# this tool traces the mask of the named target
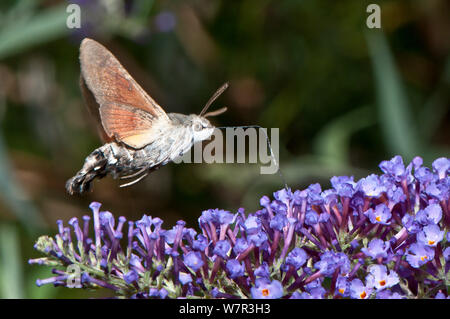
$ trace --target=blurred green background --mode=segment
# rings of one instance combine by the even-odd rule
[[[338,1],[316,0],[209,0],[159,1],[132,0],[58,1],[0,1],[0,298],[59,298],[95,296],[82,291],[49,287],[36,288],[35,279],[50,276],[47,268],[27,265],[27,260],[38,256],[31,246],[40,234],[55,234],[57,218],[66,222],[72,217],[89,213],[88,204],[94,200],[103,203],[103,208],[131,219],[138,219],[144,213],[163,218],[168,229],[179,219],[185,219],[190,227],[197,228],[197,218],[203,209],[218,207],[231,210],[244,206],[249,212],[258,208],[259,198],[283,187],[278,175],[260,175],[257,164],[169,164],[133,187],[121,189],[118,182],[107,177],[95,183],[93,192],[81,197],[66,195],[64,183],[80,169],[86,155],[102,144],[83,104],[78,84],[79,72],[79,43],[84,36],[94,38],[111,50],[141,85],[167,112],[198,113],[213,92],[227,80],[231,86],[211,109],[227,105],[228,112],[212,120],[216,126],[253,125],[280,128],[280,163],[289,186],[302,189],[316,181],[327,189],[331,176],[349,174],[358,178],[378,171],[377,163],[399,153],[407,161],[420,154],[429,166],[434,158],[450,154],[449,100],[450,74],[450,3],[445,0]],[[66,28],[66,8],[72,2],[81,6],[81,29]],[[368,29],[366,7],[371,3],[380,4],[382,30]],[[100,290],[96,296],[108,296]]]

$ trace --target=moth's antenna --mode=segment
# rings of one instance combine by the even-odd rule
[[[205,117],[215,116],[219,115],[227,111],[227,107],[223,107],[215,111],[208,112],[202,116],[204,117],[207,118]]]
[[[200,113],[199,116],[202,116],[208,109],[213,102],[228,88],[228,82],[226,82],[213,94],[204,107]]]
[[[277,171],[283,183],[286,190],[289,191],[289,188],[283,175],[281,171],[281,169],[273,152],[271,144],[269,138],[265,129],[258,125],[250,125],[246,126],[241,126],[221,127],[215,127],[219,129],[234,128],[259,128],[263,131],[266,138],[267,143],[269,147],[271,156],[275,164],[278,168]]]

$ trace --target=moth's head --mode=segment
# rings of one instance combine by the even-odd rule
[[[193,135],[194,142],[202,141],[207,139],[213,134],[214,128],[214,127],[205,117],[193,114],[190,115],[191,120],[190,123]]]
[[[206,118],[212,116],[216,116],[225,112],[228,108],[224,107],[218,110],[210,112],[206,112],[211,104],[223,93],[228,86],[228,83],[226,83],[216,91],[206,104],[202,110],[199,115],[192,114],[190,116],[193,133],[194,142],[201,141],[209,138],[213,134],[214,128],[211,124]]]

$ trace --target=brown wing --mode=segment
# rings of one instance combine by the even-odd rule
[[[100,107],[99,112],[102,125],[107,136],[135,148],[141,148],[157,139],[164,127],[170,124],[170,119],[161,107],[141,88],[108,49],[92,39],[83,39],[80,48],[80,56],[82,79]]]
[[[103,142],[106,143],[112,142],[114,139],[113,137],[109,137],[106,133],[102,125],[99,110],[99,105],[96,101],[92,93],[87,87],[85,82],[82,76],[80,76],[80,87],[83,97],[84,102],[90,114],[95,121],[96,126],[100,137]]]

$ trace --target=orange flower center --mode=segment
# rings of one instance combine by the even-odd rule
[[[262,291],[262,295],[265,297],[269,296],[269,289],[265,288],[267,289],[263,289]]]
[[[376,219],[376,221],[380,222],[381,221],[381,217],[379,216],[378,216],[374,219]]]
[[[419,258],[423,261],[424,261],[428,259],[428,257],[427,256],[423,256]]]
[[[384,286],[386,283],[386,281],[384,280],[380,280],[382,281],[379,281],[380,286]]]
[[[345,290],[344,288],[340,288],[338,291],[342,294],[344,294]]]
[[[436,242],[432,240],[431,240],[427,243],[429,243],[429,245],[432,245]]]
[[[365,291],[360,294],[360,298],[363,299],[367,296],[366,292]]]

